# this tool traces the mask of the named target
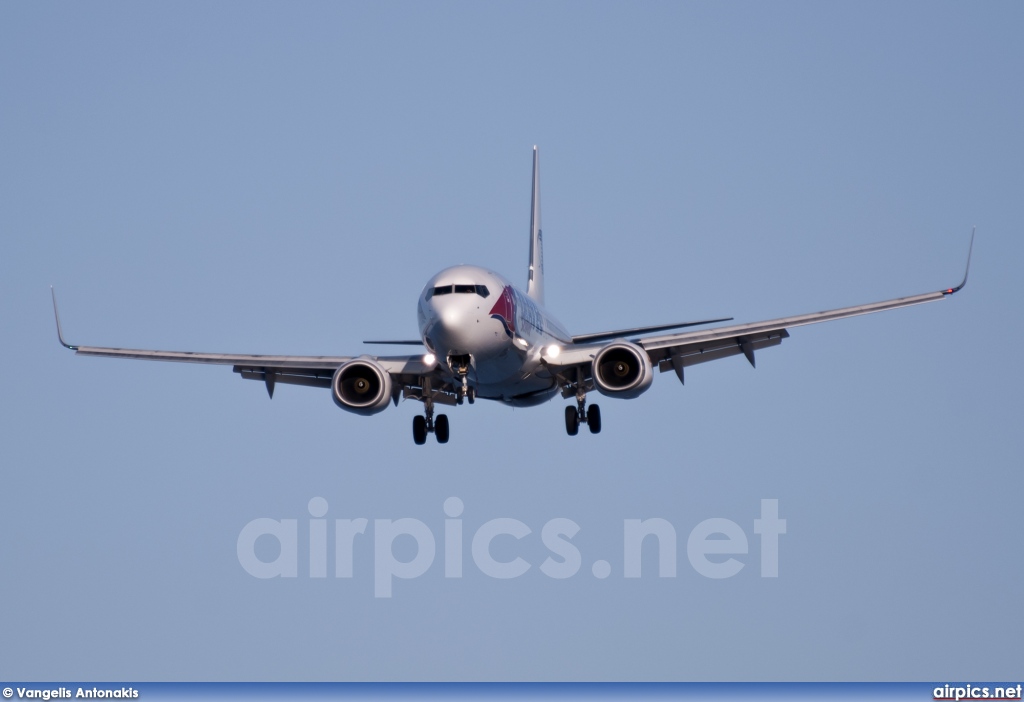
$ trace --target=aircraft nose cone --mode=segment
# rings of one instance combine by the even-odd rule
[[[463,325],[463,321],[466,317],[465,310],[460,309],[460,306],[448,304],[441,312],[440,317],[443,328],[448,331],[453,331],[458,330]]]
[[[459,303],[455,300],[447,300],[435,306],[438,321],[431,332],[432,340],[436,348],[445,350],[449,353],[472,353],[474,349],[474,335],[477,320],[475,313],[475,308]]]

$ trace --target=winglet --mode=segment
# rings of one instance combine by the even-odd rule
[[[969,246],[969,250],[967,262],[963,279],[959,285],[953,288],[949,288],[942,291],[942,294],[947,296],[957,292],[963,288],[966,284],[968,277],[969,270],[976,228],[977,227],[973,227]]]
[[[71,345],[66,342],[63,337],[54,288],[51,285],[51,294],[53,302],[56,323],[58,334],[58,338],[62,346],[71,350],[77,350],[78,346]]]

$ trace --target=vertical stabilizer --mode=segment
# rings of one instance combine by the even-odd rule
[[[527,295],[538,304],[544,305],[544,288],[543,251],[540,208],[539,166],[538,149],[534,145],[533,156],[533,165],[531,211],[529,261],[529,275],[527,287]]]

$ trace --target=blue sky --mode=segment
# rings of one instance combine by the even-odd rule
[[[993,678],[1020,673],[1021,510],[1021,304],[1024,66],[1019,3],[806,3],[42,4],[0,5],[0,351],[6,371],[1,403],[0,552],[2,563],[0,677],[11,679],[294,680],[897,680]],[[693,368],[684,388],[668,373],[636,401],[602,400],[603,434],[565,437],[560,401],[523,411],[483,403],[453,409],[451,444],[412,445],[413,402],[368,419],[340,412],[322,390],[280,386],[274,398],[223,368],[78,358],[56,344],[47,286],[56,285],[66,334],[73,343],[206,351],[314,354],[376,353],[360,340],[415,335],[415,299],[427,278],[445,265],[475,262],[525,283],[531,146],[540,145],[548,306],[575,334],[718,315],[751,321],[937,290],[960,280],[971,226],[979,227],[970,284],[960,295],[931,305],[794,330],[782,346],[759,354],[757,371],[735,358]],[[467,554],[464,578],[446,580],[440,556],[420,578],[396,582],[392,599],[374,598],[373,520],[417,518],[443,543],[445,499],[462,499]],[[325,498],[328,519],[368,518],[351,579],[304,577],[308,501]],[[258,580],[239,565],[235,542],[249,521],[299,519],[299,578]],[[709,518],[730,519],[744,530],[751,546],[736,577],[708,580],[687,564],[687,534]],[[658,578],[656,547],[645,543],[642,578],[623,578],[623,521],[659,517],[677,530],[678,576]],[[522,577],[497,581],[474,568],[467,551],[474,530],[503,516],[528,524],[531,535],[494,541],[494,557],[531,563]],[[576,521],[582,569],[563,581],[543,576],[542,526],[555,517]],[[760,578],[754,525],[762,499],[777,499],[788,531],[780,540],[779,578]],[[590,574],[597,559],[612,565],[606,580]],[[410,541],[394,543],[397,558],[413,557]]]

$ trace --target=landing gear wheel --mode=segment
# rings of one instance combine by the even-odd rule
[[[440,414],[435,418],[434,429],[434,433],[439,444],[444,444],[448,442],[449,438],[449,422],[447,416],[444,414]]]
[[[467,398],[470,405],[474,404],[476,397],[476,391],[474,387],[469,387],[467,391]]]
[[[565,409],[565,422],[567,434],[571,436],[577,435],[579,430],[579,418],[577,409],[571,406],[567,406]]]
[[[427,424],[424,416],[417,415],[413,419],[413,436],[415,444],[422,445],[426,443],[427,429]]]
[[[598,434],[601,430],[601,415],[599,405],[593,404],[588,408],[586,418],[589,429],[592,434]]]

